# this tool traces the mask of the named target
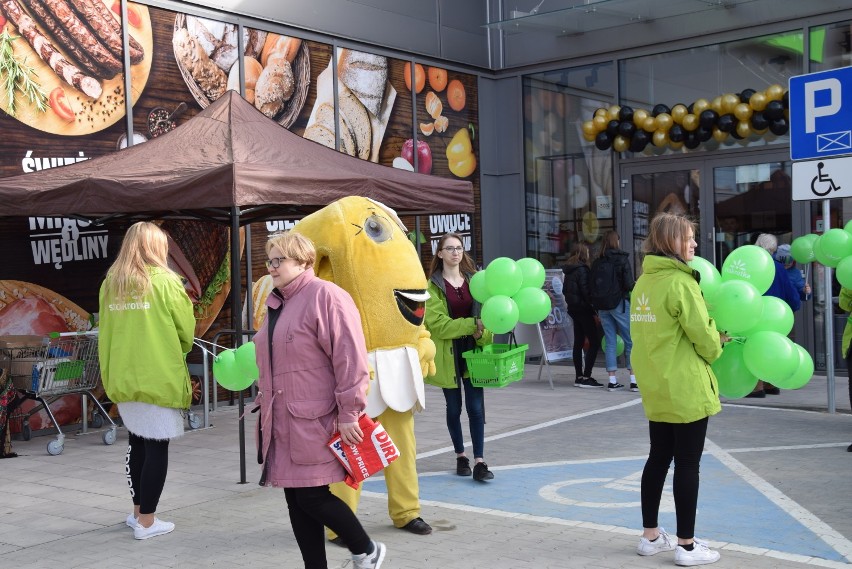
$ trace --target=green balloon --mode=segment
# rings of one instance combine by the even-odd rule
[[[758,332],[765,331],[771,331],[779,333],[786,336],[791,332],[794,324],[794,315],[789,305],[784,301],[776,297],[770,296],[762,296],[763,309],[759,320],[755,326],[743,333],[746,336],[750,336]]]
[[[798,368],[790,377],[783,380],[775,380],[773,383],[778,387],[785,389],[799,389],[808,383],[814,374],[814,364],[811,356],[801,345],[795,344],[800,359]]]
[[[473,298],[483,304],[491,295],[488,290],[485,280],[486,276],[484,271],[479,271],[474,274],[469,283],[469,289]]]
[[[839,261],[822,250],[822,236],[813,242],[813,251],[816,262],[832,268],[836,267]]]
[[[728,399],[742,398],[753,390],[759,379],[750,372],[743,359],[744,344],[730,342],[725,345],[721,356],[710,365],[717,378],[720,394]]]
[[[235,350],[229,349],[217,355],[212,364],[214,377],[222,387],[231,391],[241,391],[250,386],[253,381],[238,369],[238,367],[235,356]]]
[[[747,337],[743,354],[746,365],[751,372],[757,377],[771,382],[776,385],[783,382],[792,376],[799,366],[800,358],[794,343],[785,336],[777,332],[763,331]]]
[[[534,258],[526,257],[518,260],[516,263],[523,276],[521,288],[531,287],[540,289],[544,283],[546,274],[545,269],[541,262]]]
[[[762,297],[751,283],[741,280],[730,280],[722,282],[717,293],[708,303],[708,313],[715,319],[717,329],[731,333],[743,332],[755,326],[761,317],[763,306]]]
[[[852,256],[849,256],[842,259],[838,264],[836,268],[836,277],[839,283],[845,288],[852,289]]]
[[[622,337],[617,334],[616,337],[616,356],[620,356],[624,353],[625,345]],[[606,348],[606,339],[604,336],[601,341],[601,347],[605,352]]]
[[[686,264],[699,273],[700,277],[699,285],[705,297],[710,298],[716,294],[722,282],[721,275],[714,265],[702,257],[696,256]]]
[[[772,284],[775,274],[775,266],[771,255],[763,248],[753,245],[744,245],[734,250],[724,261],[721,273],[722,281],[740,280],[748,282],[754,286],[760,295],[766,292]]]
[[[824,255],[835,262],[833,266],[837,266],[840,260],[852,254],[852,235],[848,232],[839,228],[833,228],[825,232],[819,239],[820,247]]]
[[[541,287],[522,287],[512,298],[518,307],[519,321],[525,324],[538,324],[548,317],[552,309],[550,297]]]
[[[256,347],[254,342],[248,342],[238,347],[235,351],[235,359],[238,370],[253,382],[257,380],[259,376],[259,369],[256,360]]]
[[[483,304],[481,316],[484,327],[494,333],[500,334],[509,332],[515,327],[519,319],[519,310],[514,300],[508,296],[502,295],[495,295],[490,298]]]
[[[807,234],[793,240],[791,244],[791,255],[797,262],[805,264],[813,262],[815,260],[814,251],[814,244],[819,237],[817,234]]]
[[[510,297],[514,295],[521,287],[523,280],[523,275],[514,260],[506,257],[499,257],[490,262],[485,270],[485,280],[488,291],[491,295],[500,295]]]

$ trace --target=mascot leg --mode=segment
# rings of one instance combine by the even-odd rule
[[[384,474],[388,491],[388,513],[395,526],[400,529],[414,519],[420,517],[419,486],[416,468],[416,444],[414,432],[414,417],[412,411],[398,412],[388,408],[377,417],[397,447],[400,453],[400,457],[385,469]]]

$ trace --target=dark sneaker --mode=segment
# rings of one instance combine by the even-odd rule
[[[764,389],[764,393],[768,395],[779,395],[781,390],[777,387],[771,386],[773,387],[766,387],[765,385]]]
[[[747,398],[765,398],[766,394],[765,390],[757,390],[759,391],[754,391],[744,396]]]
[[[380,542],[373,541],[374,549],[372,553],[352,555],[354,569],[379,569],[386,555],[386,546]]]
[[[630,386],[630,391],[633,392],[639,392],[639,389],[637,384],[635,383],[631,383]]]
[[[575,380],[574,385],[575,387],[582,388],[586,387],[585,382],[585,378],[578,376]]]
[[[469,459],[465,456],[457,457],[457,463],[456,474],[460,476],[470,476],[472,472],[470,466]]]
[[[613,392],[611,391],[616,391],[624,388],[624,385],[617,382],[615,383],[609,383],[607,386],[608,391]]]
[[[850,444],[847,448],[847,452],[852,452],[852,444]]]
[[[473,471],[473,479],[477,481],[484,481],[493,479],[494,477],[493,473],[489,470],[487,464],[483,462],[479,462],[475,464]]]
[[[603,384],[602,384],[593,378],[592,377],[589,377],[585,378],[585,386],[587,387],[596,388],[603,387]]]
[[[419,517],[412,520],[405,525],[399,528],[405,530],[418,535],[427,535],[432,533],[432,527],[421,518]]]

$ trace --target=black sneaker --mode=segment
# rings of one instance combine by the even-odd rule
[[[465,455],[461,457],[457,457],[457,463],[456,474],[460,476],[470,476],[472,472],[470,467],[469,460]]]
[[[773,387],[764,387],[764,393],[768,395],[779,395],[781,390],[777,387],[771,386]]]
[[[616,383],[612,383],[610,382],[607,386],[608,391],[613,392],[611,391],[616,391],[624,388],[624,385],[617,382]]]
[[[852,452],[852,444],[850,444],[847,448],[847,452]]]
[[[764,390],[757,390],[759,391],[754,391],[744,396],[747,398],[765,398],[766,394]]]
[[[432,533],[432,527],[421,518],[419,517],[412,520],[405,525],[399,528],[418,535],[427,535]]]
[[[639,390],[638,385],[635,383],[631,383],[630,386],[630,391],[633,392],[638,392]]]
[[[477,481],[484,481],[493,479],[494,477],[493,473],[489,470],[487,464],[483,462],[479,462],[475,464],[473,471],[473,479]]]
[[[588,376],[585,380],[585,385],[586,387],[597,388],[603,387],[603,384],[602,384],[593,378]]]

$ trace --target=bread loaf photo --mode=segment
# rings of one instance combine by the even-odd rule
[[[184,28],[175,31],[173,38],[173,46],[176,59],[181,63],[207,98],[212,101],[218,99],[225,91],[227,87],[227,76],[223,70],[212,61],[199,41]]]
[[[386,57],[348,49],[341,49],[338,64],[338,77],[343,83],[374,116],[379,116],[381,108],[388,76],[388,65]]]
[[[354,138],[357,151],[357,157],[363,159],[369,159],[371,151],[372,141],[372,128],[370,119],[366,109],[356,97],[346,88],[339,89],[339,103],[340,107],[339,112],[342,120],[351,132]]]
[[[291,98],[295,89],[295,81],[291,64],[284,59],[275,59],[272,63],[264,68],[257,80],[255,87],[254,105],[269,118],[274,118],[284,107],[285,102]]]

